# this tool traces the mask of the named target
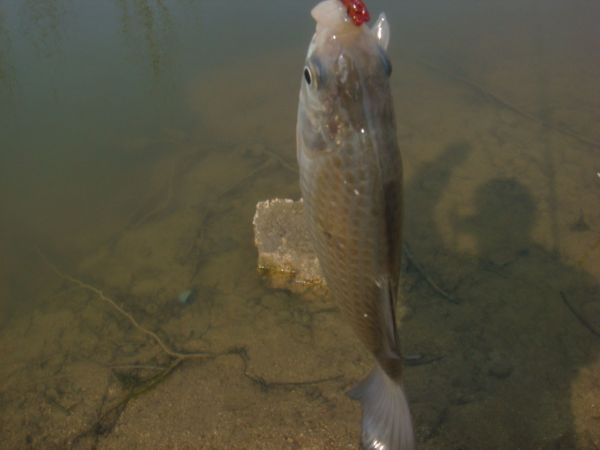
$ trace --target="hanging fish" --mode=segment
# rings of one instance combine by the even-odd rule
[[[389,26],[383,13],[371,29],[363,25],[370,17],[362,0],[324,0],[312,10],[316,30],[309,47],[302,76],[297,121],[297,152],[307,223],[322,270],[332,295],[357,335],[377,361],[370,375],[353,389],[349,395],[361,402],[363,412],[362,425],[362,446],[366,449],[389,450],[409,450],[415,448],[412,422],[402,383],[403,364],[396,325],[395,312],[401,256],[402,200],[402,165],[397,143],[393,106],[389,83],[391,67],[386,51],[389,40]]]

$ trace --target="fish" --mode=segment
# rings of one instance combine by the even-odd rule
[[[371,29],[363,24],[369,13],[361,0],[324,0],[314,7],[311,13],[316,22],[316,29],[309,46],[301,79],[296,127],[297,161],[307,229],[331,295],[359,339],[374,358],[375,364],[370,374],[350,391],[350,397],[360,401],[362,409],[361,446],[366,450],[411,450],[415,447],[412,420],[403,384],[403,363],[396,320],[396,308],[401,263],[403,196],[402,162],[397,140],[395,117],[390,87],[391,65],[387,52],[390,30],[385,14],[381,14]]]

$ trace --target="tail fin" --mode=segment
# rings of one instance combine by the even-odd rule
[[[394,381],[377,364],[366,379],[362,381],[349,392],[350,397],[361,402],[362,408],[362,445],[365,450],[415,450],[413,428],[408,403],[401,384]]]

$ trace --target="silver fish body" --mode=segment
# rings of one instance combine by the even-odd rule
[[[300,183],[305,205],[307,223],[321,267],[332,296],[338,304],[360,340],[376,359],[377,363],[372,373],[353,390],[353,396],[361,401],[363,409],[362,446],[367,449],[408,450],[415,447],[409,410],[401,383],[402,365],[394,311],[397,294],[401,255],[402,211],[402,165],[397,143],[393,106],[389,83],[391,68],[385,49],[389,31],[383,15],[372,30],[349,23],[339,0],[325,0],[312,11],[317,23],[317,29],[309,47],[300,90],[297,129],[297,155],[300,171]]]

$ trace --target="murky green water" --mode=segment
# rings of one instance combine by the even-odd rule
[[[257,274],[251,222],[256,202],[271,197],[298,197],[294,136],[298,84],[306,47],[313,29],[309,2],[252,2],[109,0],[0,0],[0,448],[87,448],[326,449],[356,448],[360,411],[344,392],[367,372],[371,364],[330,303],[267,289]],[[406,170],[406,239],[418,267],[407,265],[403,286],[409,311],[402,329],[404,348],[434,361],[407,369],[406,383],[421,449],[594,449],[600,447],[600,106],[599,5],[584,0],[456,2],[431,1],[371,1],[372,14],[384,9],[392,25],[391,56],[399,139]],[[177,296],[192,288],[193,302],[182,305]],[[191,359],[172,352],[202,353]]]

